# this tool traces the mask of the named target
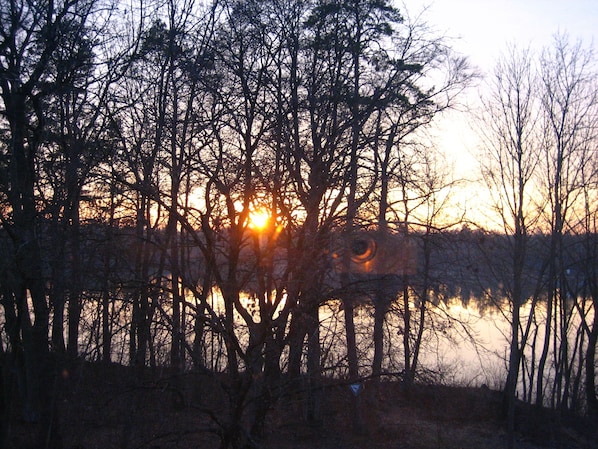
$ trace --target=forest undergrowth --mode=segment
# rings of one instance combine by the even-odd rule
[[[498,449],[507,447],[507,435],[501,413],[502,393],[485,388],[415,384],[407,391],[399,380],[365,383],[358,396],[354,396],[349,384],[340,380],[324,380],[316,395],[315,418],[307,419],[306,408],[311,396],[301,389],[281,394],[267,417],[263,440],[255,447],[266,449],[441,449]],[[223,427],[230,418],[225,393],[220,387],[222,379],[188,373],[182,376],[173,376],[165,370],[145,368],[142,381],[131,368],[114,364],[108,365],[85,363],[71,369],[61,370],[55,406],[64,449],[121,449],[220,448]],[[558,448],[577,449],[598,449],[598,433],[596,423],[521,404],[517,412],[516,449]],[[30,424],[26,425],[19,418],[17,401],[13,401],[13,412],[10,417],[11,449],[32,448],[34,439]]]

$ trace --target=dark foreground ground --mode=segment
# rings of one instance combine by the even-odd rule
[[[398,382],[383,382],[377,388],[368,383],[358,396],[358,406],[362,429],[355,428],[352,392],[347,384],[334,383],[321,390],[319,401],[319,421],[315,424],[306,422],[305,397],[299,393],[287,395],[271,410],[266,421],[266,436],[260,447],[268,449],[507,449],[507,439],[501,415],[501,394],[487,389],[416,385],[407,394]],[[59,392],[58,410],[64,449],[122,449],[219,448],[219,438],[209,431],[215,428],[210,412],[218,420],[226,416],[223,398],[214,382],[204,377],[174,378],[163,372],[154,373],[141,383],[131,382],[132,374],[124,367],[85,364],[72,370],[65,370]],[[516,449],[556,448],[571,449],[598,449],[598,423],[579,419],[557,417],[545,410],[520,407],[517,413]],[[32,448],[31,428],[20,421],[15,411],[11,419],[11,449]]]

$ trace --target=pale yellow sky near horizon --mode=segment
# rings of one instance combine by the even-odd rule
[[[513,44],[523,48],[528,47],[538,51],[551,44],[556,33],[567,33],[572,43],[581,40],[584,46],[598,48],[598,0],[395,0],[395,4],[408,16],[413,17],[423,14],[422,20],[439,33],[451,39],[451,44],[455,50],[469,58],[470,62],[483,76],[491,73],[498,58]],[[432,133],[436,144],[453,166],[455,179],[467,179],[471,182],[460,187],[461,191],[457,196],[457,207],[466,205],[471,218],[485,225],[491,225],[483,215],[490,212],[484,210],[489,204],[482,185],[475,182],[479,177],[477,154],[479,150],[476,135],[471,125],[472,116],[465,112],[451,112],[438,121]],[[467,105],[475,108],[483,85],[482,79],[477,86],[470,89],[462,99]]]

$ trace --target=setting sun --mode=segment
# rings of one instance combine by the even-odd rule
[[[259,230],[263,230],[267,227],[269,223],[271,218],[270,213],[266,208],[260,208],[256,210],[249,213],[249,227],[253,229]]]

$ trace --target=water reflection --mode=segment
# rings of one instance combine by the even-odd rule
[[[474,297],[465,302],[457,297],[427,306],[418,367],[418,379],[438,383],[478,386],[484,384],[494,389],[501,389],[506,377],[510,335],[510,309],[507,301],[489,308],[487,301],[477,301]],[[346,347],[343,311],[340,300],[331,300],[322,304],[319,311],[321,354],[325,375],[343,377],[347,376]],[[218,371],[226,370],[226,352],[223,336],[210,325],[210,320],[219,319],[224,313],[223,297],[214,290],[207,301],[212,313],[203,318],[204,327],[199,345],[206,368]],[[382,371],[388,373],[400,373],[404,366],[404,319],[402,306],[395,302],[387,314],[384,332],[384,357]],[[543,341],[546,316],[545,304],[539,303],[534,307],[528,342],[524,354],[520,379],[520,394],[525,395],[533,381],[541,345],[537,343],[533,352],[531,342]],[[100,324],[100,298],[90,296],[85,300],[80,343],[81,354],[88,359],[101,360],[102,340]],[[112,361],[125,364],[129,362],[129,334],[126,330],[132,314],[130,303],[123,297],[112,297],[111,319],[113,323],[111,349]],[[370,374],[374,350],[372,336],[374,313],[371,304],[363,303],[355,311],[356,336],[361,375]],[[169,313],[169,298],[162,298],[160,308],[152,317],[152,364],[169,364],[170,326],[166,318]],[[197,324],[194,313],[188,313],[183,332],[189,348],[195,343]],[[249,340],[249,329],[238,314],[235,318],[235,331],[240,344],[246,348]],[[249,294],[241,298],[242,304],[258,318],[257,299]],[[525,325],[532,312],[531,302],[521,307],[521,322]],[[572,313],[570,329],[575,330],[582,324],[579,314]],[[186,300],[200,311],[196,299],[190,296]],[[572,331],[568,337],[573,348],[577,333]],[[414,321],[412,331],[416,331],[420,323]],[[421,305],[412,303],[410,307],[415,310]],[[549,381],[553,373],[549,368],[547,375]],[[191,358],[187,357],[187,366],[191,367]],[[281,363],[283,370],[286,362],[283,357]],[[554,366],[554,362],[549,360],[548,367]]]

